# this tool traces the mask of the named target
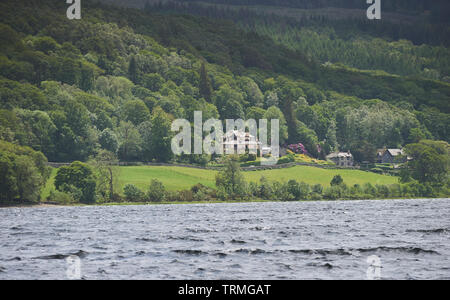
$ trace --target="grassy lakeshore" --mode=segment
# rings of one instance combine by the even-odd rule
[[[162,182],[169,191],[177,191],[189,189],[196,184],[200,183],[208,187],[215,188],[215,178],[218,171],[173,166],[169,167],[165,166],[127,166],[125,167],[120,167],[120,172],[118,180],[118,191],[122,194],[123,187],[128,183],[133,184],[145,191],[152,179],[157,179]],[[245,179],[249,182],[258,182],[264,175],[268,180],[281,181],[286,181],[293,179],[310,184],[320,184],[328,188],[333,177],[338,174],[342,176],[346,184],[350,185],[367,183],[388,185],[398,183],[397,177],[376,174],[374,173],[356,170],[334,169],[325,169],[307,166],[296,166],[291,168],[243,172]],[[54,189],[54,178],[58,169],[53,169],[52,174],[50,178],[42,192],[42,199],[46,199],[52,189]]]
[[[274,200],[253,199],[241,200],[225,200],[203,201],[182,202],[178,201],[148,202],[111,202],[105,203],[85,204],[81,203],[63,204],[38,203],[32,204],[18,204],[4,205],[0,206],[0,209],[11,208],[47,208],[70,207],[84,207],[107,206],[135,206],[158,205],[197,205],[220,204],[254,203],[271,203],[282,202],[286,203],[305,202],[325,202],[348,201],[381,201],[386,200],[390,201],[401,200],[405,200],[426,199],[430,200],[443,199],[449,199],[447,198],[428,198],[424,197],[418,198],[413,198],[398,197],[394,198],[385,198],[363,199],[346,199],[330,200],[326,199],[314,200],[300,200],[296,201]]]
[[[340,174],[344,179],[345,183],[349,185],[362,184],[369,182],[373,184],[391,184],[398,183],[398,177],[382,175],[356,170],[330,169],[325,169],[307,166],[296,166],[291,168],[242,172],[247,182],[259,182],[260,178],[264,176],[271,181],[286,181],[293,179],[310,184],[320,184],[327,188],[334,176]],[[162,182],[169,191],[177,191],[186,189],[190,189],[193,185],[200,183],[211,188],[215,188],[215,179],[217,171],[211,170],[195,169],[183,167],[175,167],[134,166],[136,167],[121,167],[119,181],[119,187],[120,191],[126,183],[131,183],[144,190],[148,188],[149,182],[153,179],[157,179]]]
[[[0,206],[0,208],[34,208],[57,207],[84,207],[107,206],[133,206],[156,205],[174,205],[185,204],[183,205],[192,204],[220,204],[243,203],[252,203],[275,202],[285,202],[281,200],[274,200],[252,199],[248,199],[246,200],[223,200],[201,201],[193,201],[189,202],[185,201],[184,202],[178,201],[147,202],[109,202],[105,203],[85,204],[81,203],[59,204],[53,204],[44,202],[40,203],[25,203],[19,204],[11,203],[10,205],[6,205]]]

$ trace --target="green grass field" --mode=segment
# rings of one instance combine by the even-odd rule
[[[369,172],[354,170],[330,169],[326,169],[308,166],[296,166],[291,168],[260,171],[245,172],[244,174],[247,180],[256,182],[263,176],[270,180],[287,181],[291,179],[295,179],[300,182],[301,181],[310,184],[320,184],[325,187],[329,186],[331,181],[335,175],[341,175],[347,185],[362,184],[369,182],[372,184],[391,184],[398,183],[398,177],[381,175]]]
[[[44,187],[41,192],[41,199],[45,200],[50,194],[50,191],[55,189],[54,186],[55,177],[57,172],[57,168],[53,168],[49,179]]]
[[[146,190],[152,179],[157,179],[164,183],[165,187],[169,190],[178,190],[189,189],[196,184],[200,183],[209,187],[215,187],[215,179],[216,171],[181,167],[170,167],[148,166],[134,166],[130,167],[120,167],[119,184],[122,189],[126,184],[131,183],[143,190]]]
[[[164,183],[167,189],[173,191],[187,189],[198,183],[202,184],[209,187],[215,187],[215,176],[218,171],[179,167],[139,166],[132,166],[128,167],[120,167],[120,173],[118,181],[120,191],[122,191],[124,186],[129,183],[134,184],[145,192],[152,179],[157,179]],[[334,176],[340,174],[347,185],[362,184],[369,182],[372,184],[393,184],[398,182],[397,177],[380,175],[373,173],[356,170],[325,169],[307,166],[296,166],[291,168],[270,170],[242,172],[247,180],[257,182],[263,176],[272,181],[287,181],[294,178],[298,181],[303,181],[309,184],[321,184],[327,187]],[[56,174],[56,169],[54,169],[51,177],[42,193],[42,198],[45,199],[49,194],[51,189],[54,189],[54,177]]]

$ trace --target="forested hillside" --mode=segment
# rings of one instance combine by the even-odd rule
[[[168,161],[172,159],[170,148],[170,120],[176,118],[192,119],[194,110],[202,110],[204,118],[279,118],[282,122],[282,143],[303,143],[313,157],[323,156],[334,150],[351,150],[359,161],[374,159],[374,149],[382,147],[397,147],[426,138],[448,141],[450,84],[438,79],[447,74],[447,48],[440,46],[418,46],[404,42],[380,40],[379,52],[387,47],[400,48],[397,75],[379,71],[362,71],[342,65],[324,63],[316,55],[327,55],[315,50],[313,41],[309,50],[300,43],[287,44],[288,34],[276,42],[270,36],[278,36],[276,27],[269,26],[273,33],[258,32],[263,26],[245,30],[231,21],[168,13],[165,8],[141,10],[111,7],[84,0],[82,20],[67,20],[65,1],[7,1],[0,2],[0,139],[44,152],[49,161],[86,160],[103,149],[116,153],[122,161]],[[403,76],[423,67],[420,62],[403,68],[409,60],[407,53],[418,60],[424,59],[437,76]],[[328,43],[326,35],[316,38],[317,43]],[[351,43],[342,45],[343,53]],[[299,29],[300,37],[308,29]],[[378,43],[374,37],[366,43]],[[331,44],[320,48],[335,47]]]
[[[322,1],[301,1],[295,6],[289,5],[289,1],[262,1],[265,5],[245,5],[246,1],[176,1],[163,4],[146,5],[147,11],[178,12],[232,20],[245,30],[269,37],[278,43],[294,50],[299,50],[310,58],[322,63],[340,63],[360,69],[380,70],[399,75],[421,76],[427,78],[449,81],[450,50],[448,50],[450,33],[447,18],[439,17],[438,13],[449,11],[448,4],[433,2],[433,6],[422,1],[408,4],[395,1],[383,2],[383,17],[381,21],[371,21],[366,19],[366,12],[360,8],[368,8],[364,1]],[[399,3],[396,9],[388,7],[394,3]],[[304,3],[312,7],[306,10]]]

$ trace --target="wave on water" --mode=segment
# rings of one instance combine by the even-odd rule
[[[230,243],[235,244],[246,244],[246,242],[241,240],[232,239],[230,242]]]
[[[291,249],[293,250],[288,250],[288,252],[298,254],[303,254],[312,255],[316,254],[325,256],[326,255],[348,255],[348,256],[352,255],[352,253],[344,249],[299,249],[301,250]]]
[[[420,247],[388,247],[383,246],[379,247],[354,249],[357,251],[362,253],[371,252],[375,252],[379,251],[384,252],[401,252],[413,254],[433,254],[440,255],[437,251],[419,248]]]
[[[423,229],[411,230],[407,230],[407,232],[411,232],[426,233],[446,233],[450,232],[450,229],[446,228],[438,228],[436,229]]]
[[[187,249],[183,250],[174,250],[172,251],[179,254],[194,255],[196,255],[195,256],[208,254],[208,252],[206,252],[199,250],[194,250]]]
[[[329,263],[323,263],[325,264],[319,263],[308,263],[307,266],[320,267],[327,269],[332,269],[336,267]]]
[[[186,231],[193,233],[204,233],[217,232],[216,230],[208,229],[203,229],[191,228],[187,228]]]
[[[158,242],[158,241],[157,239],[147,238],[136,238],[136,241],[149,242]]]
[[[420,254],[428,254],[439,255],[438,251],[424,249],[417,247],[391,247],[379,246],[381,247],[363,248],[350,248],[346,249],[342,248],[336,249],[291,249],[287,250],[281,249],[268,250],[258,249],[242,248],[225,251],[213,250],[215,251],[207,251],[186,249],[180,250],[174,250],[172,251],[179,254],[194,255],[215,255],[221,257],[228,256],[225,252],[239,254],[257,255],[264,254],[278,254],[286,253],[310,255],[317,255],[326,256],[330,255],[341,256],[351,256],[357,253],[384,252],[399,252],[417,255]]]
[[[168,238],[167,236],[167,239],[172,240],[179,240],[188,241],[199,242],[203,242],[204,240],[202,239],[188,236],[178,237],[169,236]]]
[[[87,256],[88,254],[89,253],[82,250],[79,250],[78,252],[66,254],[57,254],[45,256],[42,256],[34,258],[35,259],[42,259],[46,260],[57,259],[65,259],[72,256],[76,256],[80,258],[83,258]]]

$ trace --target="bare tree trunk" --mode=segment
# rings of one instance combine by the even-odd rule
[[[110,167],[108,168],[110,175],[110,180],[109,184],[110,186],[110,193],[109,197],[111,201],[113,197],[113,175],[112,168]]]

